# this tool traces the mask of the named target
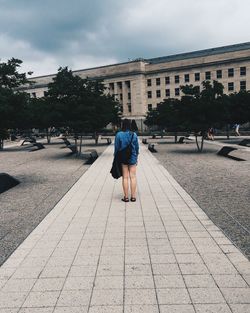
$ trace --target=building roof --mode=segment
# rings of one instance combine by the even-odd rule
[[[186,59],[201,57],[205,57],[206,56],[220,54],[237,51],[250,49],[250,42],[246,42],[246,43],[235,44],[233,45],[225,46],[214,48],[213,48],[191,52],[172,55],[148,59],[146,59],[146,61],[152,64],[162,63],[167,62],[176,61]]]
[[[130,61],[117,63],[113,64],[88,68],[83,69],[73,70],[74,73],[84,71],[101,68],[105,68],[107,67],[125,64],[128,64],[134,62],[139,62],[137,61],[153,64],[168,62],[176,61],[186,59],[194,58],[203,57],[211,55],[221,54],[225,53],[238,51],[250,49],[250,42],[245,42],[247,43],[243,43],[213,48],[191,52],[184,53],[166,56],[147,59],[142,58],[138,58]],[[56,76],[56,73],[53,74],[43,75],[30,78],[30,80],[33,80],[37,78],[47,77],[51,77]]]

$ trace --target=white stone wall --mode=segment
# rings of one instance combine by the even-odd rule
[[[89,69],[74,71],[75,74],[85,78],[102,78],[108,92],[116,98],[123,106],[123,115],[128,118],[135,119],[139,121],[144,118],[147,112],[149,103],[154,107],[166,98],[165,90],[170,88],[170,97],[175,97],[175,88],[180,88],[180,86],[186,84],[201,85],[205,78],[205,72],[211,71],[211,80],[217,80],[225,86],[224,92],[229,94],[228,87],[228,82],[234,82],[234,91],[240,91],[240,81],[246,81],[246,89],[250,91],[250,49],[245,50],[198,57],[151,64],[146,61],[136,61],[123,63]],[[38,97],[42,97],[47,89],[47,85],[55,75],[50,75],[33,78],[31,79],[37,83],[26,91]],[[246,67],[246,76],[240,76],[240,67]],[[228,68],[234,68],[234,77],[228,77]],[[216,70],[222,70],[222,78],[218,79],[216,75]],[[200,81],[195,81],[194,77],[195,73],[200,73]],[[185,84],[184,77],[185,74],[189,74],[190,81]],[[165,85],[165,79],[168,75],[170,78],[170,85]],[[179,83],[174,82],[175,75],[179,75],[180,79]],[[160,78],[161,82],[160,86],[156,86],[156,78]],[[151,79],[152,83],[151,87],[147,87],[147,79]],[[161,97],[157,98],[156,93],[157,89],[161,91]],[[148,100],[147,92],[152,91],[152,98]],[[131,96],[129,100],[129,92]]]

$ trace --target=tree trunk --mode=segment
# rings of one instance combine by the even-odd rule
[[[176,144],[178,139],[177,132],[174,133],[175,142]]]
[[[51,134],[47,128],[46,131],[47,143],[50,144],[51,140]]]
[[[95,145],[98,145],[98,140],[99,136],[97,132],[94,133],[95,141]]]
[[[77,141],[77,137],[76,133],[74,137],[75,141],[76,153],[75,155],[77,156],[78,152],[78,145]]]
[[[82,147],[82,136],[83,138],[82,133],[80,137],[79,150],[79,155],[81,155]]]
[[[229,139],[229,124],[227,124],[226,132],[227,136],[227,139]]]
[[[198,136],[199,135],[195,134],[195,138],[197,147],[198,148],[198,152],[202,152],[203,151],[204,141],[205,134],[202,134],[201,137],[201,142],[199,146],[199,143]]]

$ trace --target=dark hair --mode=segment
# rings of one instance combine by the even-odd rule
[[[123,119],[122,122],[122,131],[131,130],[131,120],[127,119]]]

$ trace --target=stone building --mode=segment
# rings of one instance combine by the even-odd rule
[[[143,121],[148,110],[155,107],[164,99],[170,97],[181,97],[180,86],[187,84],[192,84],[196,86],[200,86],[204,80],[217,80],[223,84],[225,93],[229,93],[241,90],[250,90],[250,42],[233,45],[167,56],[149,59],[138,59],[128,62],[115,64],[87,69],[77,70],[73,72],[83,78],[85,77],[102,79],[107,88],[108,92],[121,102],[123,110],[123,116],[132,119],[136,119],[139,129],[143,128]],[[47,85],[55,75],[49,75],[31,78],[36,83],[26,90],[34,97],[42,97],[47,90]]]

